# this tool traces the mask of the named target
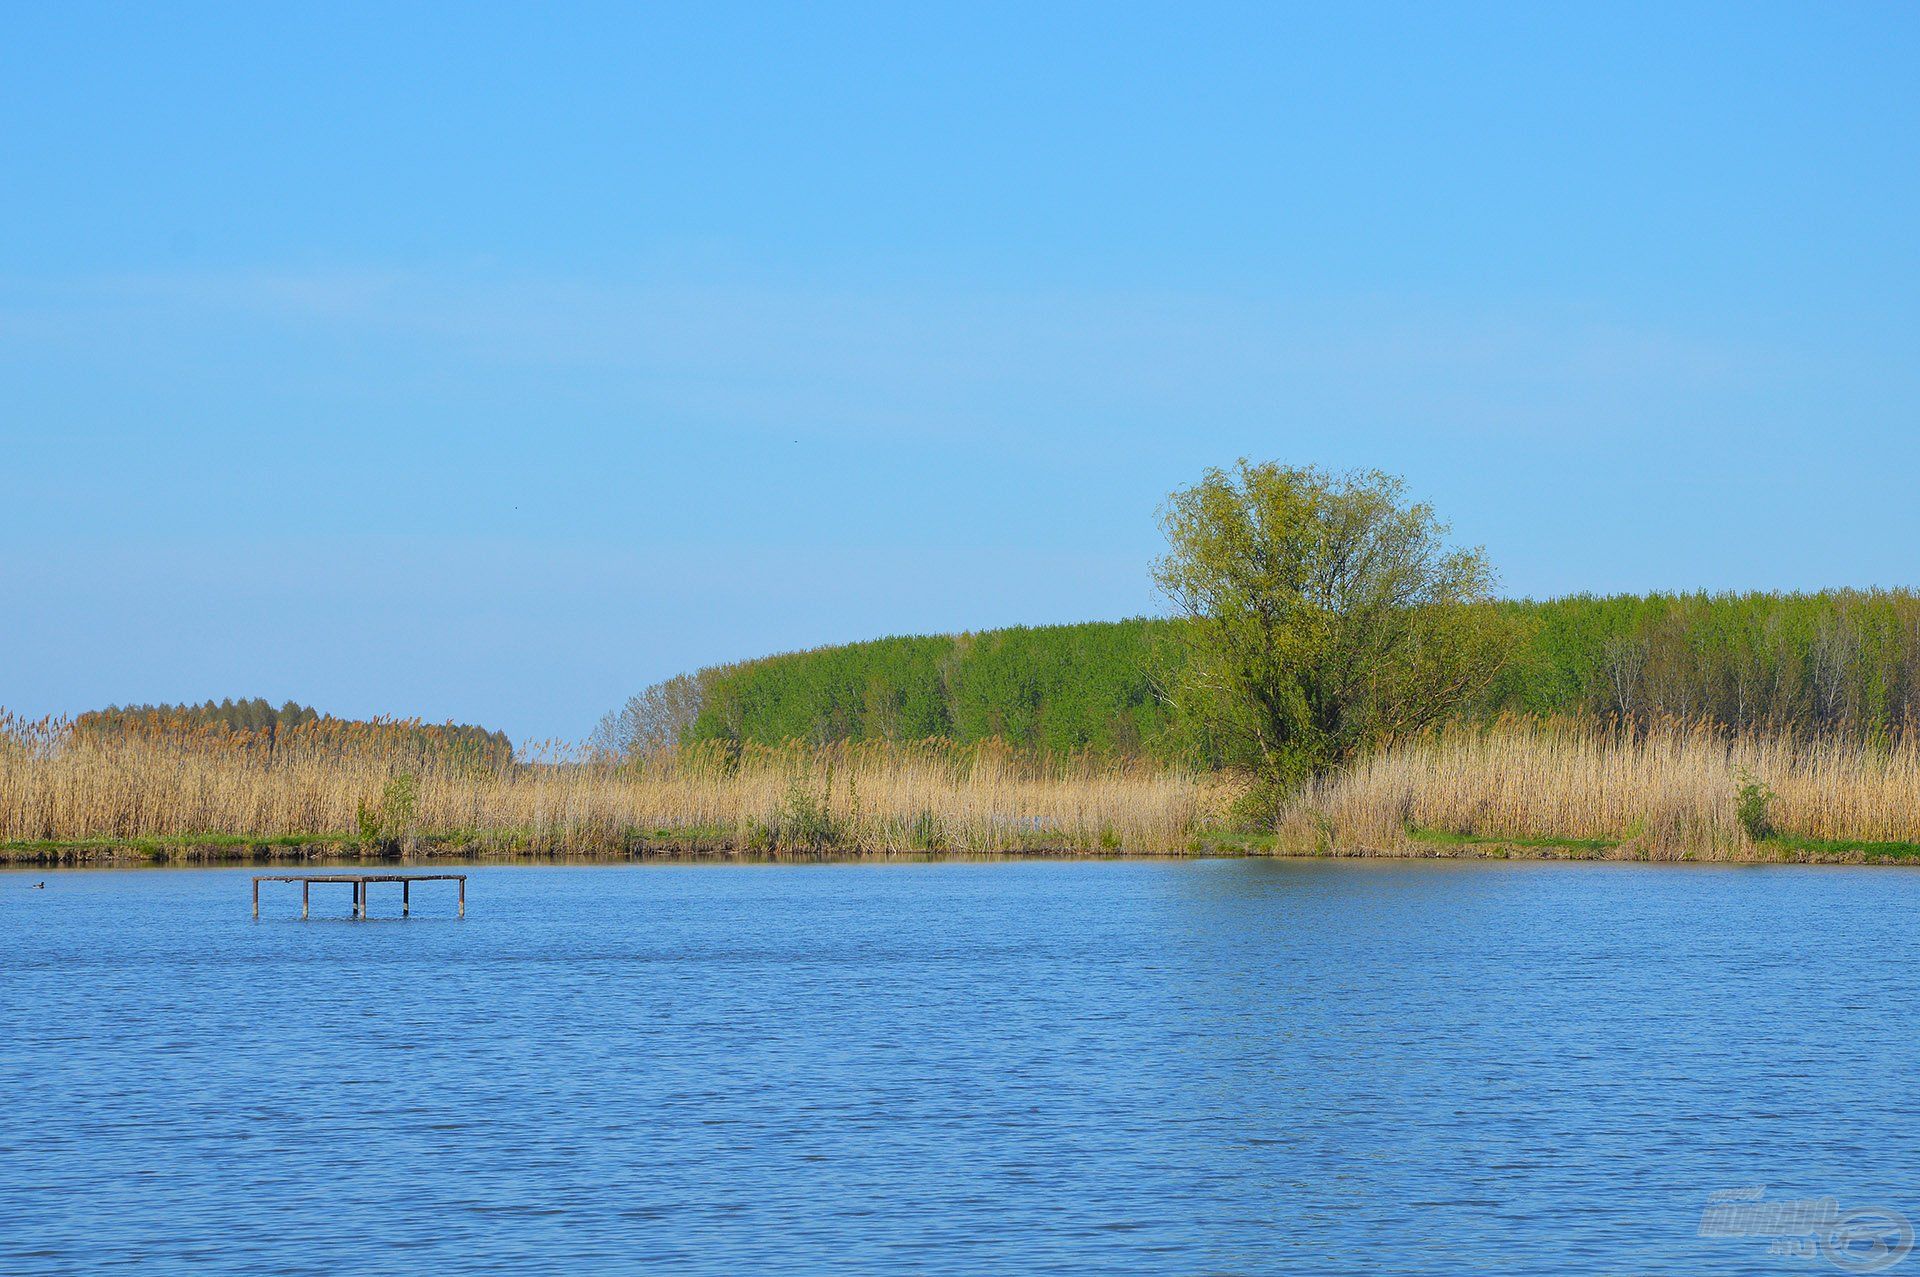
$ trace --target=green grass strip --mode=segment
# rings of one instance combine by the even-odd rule
[[[45,852],[122,849],[158,854],[174,851],[208,848],[249,847],[279,847],[345,843],[355,841],[354,835],[342,833],[325,834],[265,835],[198,834],[139,837],[106,837],[66,840],[17,840],[0,842],[0,853],[17,852]]]
[[[1270,854],[1275,850],[1277,836],[1270,833],[1224,830],[1206,830],[1191,836],[1188,849],[1191,854],[1232,854],[1243,855]]]
[[[1844,855],[1857,854],[1876,857],[1899,858],[1920,857],[1920,842],[1884,842],[1838,839],[1819,839],[1788,835],[1777,835],[1766,839],[1761,845],[1791,852]]]
[[[1500,835],[1477,835],[1409,826],[1406,831],[1409,837],[1418,841],[1442,845],[1495,846],[1526,848],[1582,850],[1595,852],[1611,850],[1620,846],[1620,840],[1601,838],[1583,838]]]

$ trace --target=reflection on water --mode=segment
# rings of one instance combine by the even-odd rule
[[[414,889],[414,918],[348,922],[346,890],[315,888],[313,922],[298,922],[298,888],[268,886],[252,921],[248,870],[0,872],[0,1272],[264,1272],[666,1268],[693,1271],[896,1270],[1743,1272],[1780,1270],[1766,1237],[1698,1235],[1711,1192],[1746,1188],[1920,1215],[1905,1085],[1920,1063],[1911,1005],[1920,875],[1885,869],[1231,860],[727,866],[473,867],[464,923],[447,890]]]

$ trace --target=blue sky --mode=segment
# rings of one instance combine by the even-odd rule
[[[116,702],[254,695],[575,738],[631,690],[697,665],[864,636],[1127,616],[1154,610],[1155,510],[1167,491],[1239,456],[1398,472],[1498,563],[1508,594],[1917,584],[1920,558],[1920,8],[1909,6],[970,5],[14,6],[0,48],[0,704],[37,715]]]

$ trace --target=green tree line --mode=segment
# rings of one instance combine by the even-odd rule
[[[1506,660],[1462,715],[1490,717],[1502,712],[1707,720],[1738,728],[1773,728],[1872,736],[1906,729],[1920,719],[1920,596],[1908,590],[1843,590],[1813,593],[1661,594],[1486,603],[1513,623],[1517,638]],[[700,672],[699,705],[685,738],[752,742],[949,738],[963,743],[996,736],[1017,745],[1058,753],[1085,750],[1219,763],[1232,751],[1171,710],[1166,691],[1181,684],[1181,663],[1191,648],[1179,640],[1184,620],[1138,619],[927,637],[897,637],[774,656]]]
[[[889,638],[755,660],[704,672],[702,704],[689,733],[693,740],[717,739],[769,744],[790,740],[910,740],[940,737],[966,742],[996,737],[1043,750],[1065,752],[1088,747],[1119,752],[1153,752],[1169,730],[1169,711],[1155,689],[1156,645],[1165,624],[1142,620],[1032,628],[1021,627],[950,636]]]

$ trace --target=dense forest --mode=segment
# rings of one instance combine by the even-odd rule
[[[75,732],[98,735],[121,733],[157,734],[212,731],[265,740],[302,729],[341,737],[360,729],[376,729],[387,737],[400,732],[413,747],[429,752],[445,751],[469,758],[507,763],[513,758],[513,745],[505,733],[471,725],[337,719],[290,700],[277,708],[260,698],[190,704],[125,705],[83,713],[73,721]]]
[[[754,742],[948,738],[968,742],[993,737],[1057,752],[1090,746],[1127,753],[1152,749],[1169,730],[1167,711],[1152,687],[1166,624],[1135,620],[1039,628],[1012,628],[957,636],[890,638],[762,659],[705,673],[702,706],[690,732],[694,739],[731,739]]]
[[[1726,725],[1874,736],[1903,730],[1920,718],[1920,596],[1908,591],[1840,591],[1814,594],[1708,594],[1592,597],[1493,603],[1515,625],[1515,650],[1470,712],[1583,715],[1604,718],[1708,720]],[[1221,761],[1215,743],[1189,738],[1157,692],[1177,675],[1182,654],[1180,621],[1130,620],[942,636],[889,638],[776,656],[700,672],[699,706],[685,737],[755,742],[998,737],[1019,745],[1057,752],[1079,750]]]

